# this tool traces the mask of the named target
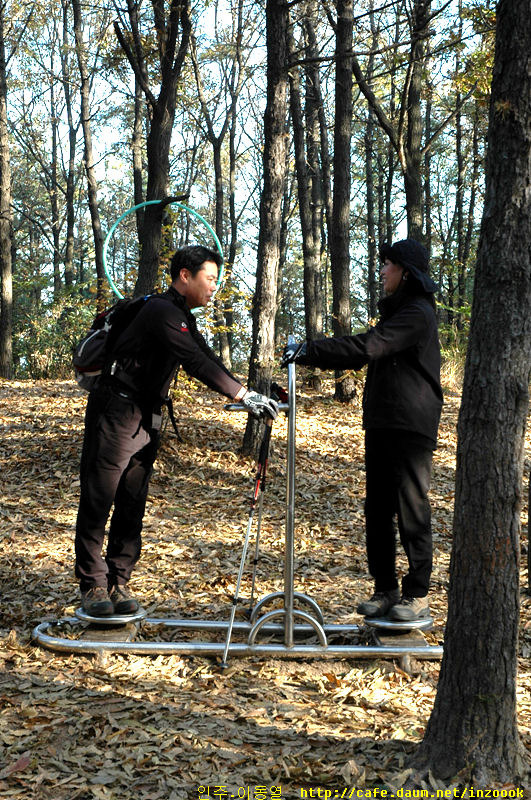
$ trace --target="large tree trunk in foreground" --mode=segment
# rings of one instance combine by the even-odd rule
[[[523,785],[530,770],[522,753],[516,722],[516,688],[519,603],[520,512],[523,477],[523,447],[531,366],[531,202],[530,179],[531,151],[531,0],[502,0],[498,7],[496,49],[489,126],[485,205],[480,240],[462,404],[459,420],[454,530],[447,628],[441,674],[434,709],[415,764],[444,779],[459,774],[476,787],[505,783]]]

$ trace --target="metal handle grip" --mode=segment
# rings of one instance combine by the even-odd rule
[[[248,409],[243,404],[239,403],[229,403],[224,405],[224,409],[228,411],[244,411],[249,413]],[[287,412],[289,409],[289,403],[277,403],[279,411],[283,411]]]

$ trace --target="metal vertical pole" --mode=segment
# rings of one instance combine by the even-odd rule
[[[295,444],[296,422],[296,411],[295,364],[291,362],[288,366],[288,407],[287,458],[286,520],[285,525],[285,560],[284,583],[285,633],[285,643],[286,647],[292,647],[294,643],[293,633],[294,609],[294,527],[295,505]],[[294,337],[288,336],[288,344],[294,343]]]

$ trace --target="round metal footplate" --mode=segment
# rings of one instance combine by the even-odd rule
[[[109,626],[124,625],[136,622],[145,618],[147,611],[140,607],[135,613],[126,615],[96,616],[91,616],[80,607],[74,611],[75,615],[80,621],[101,626]]]
[[[364,620],[365,624],[376,629],[397,632],[415,630],[426,630],[433,627],[433,617],[428,617],[410,621],[396,621],[381,617],[365,617]]]

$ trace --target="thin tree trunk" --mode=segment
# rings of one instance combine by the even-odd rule
[[[143,94],[141,86],[136,75],[135,76],[134,115],[133,130],[131,142],[133,167],[133,183],[134,205],[141,205],[144,199],[143,176],[143,129],[144,113]],[[138,243],[140,247],[143,240],[143,233],[145,212],[145,208],[140,208],[135,211]]]
[[[317,323],[317,335],[327,334],[328,321],[328,270],[329,262],[328,245],[330,241],[333,222],[333,211],[330,148],[324,100],[322,94],[320,73],[318,63],[318,54],[317,39],[313,21],[316,14],[316,7],[312,0],[308,7],[309,11],[303,23],[306,37],[306,42],[309,65],[307,72],[307,78],[311,83],[311,89],[317,117],[314,148],[315,152],[315,165],[313,170],[316,176],[319,175],[318,195],[314,196],[314,206],[319,208],[320,236],[321,245],[320,250],[321,269],[319,275],[319,294],[321,306],[320,317]],[[316,229],[313,235],[317,237]]]
[[[60,222],[58,188],[58,118],[55,93],[55,83],[52,81],[50,89],[50,109],[52,138],[51,143],[51,160],[49,193],[50,195],[51,221],[53,248],[53,283],[54,299],[58,300],[62,287],[60,245]],[[50,68],[51,74],[55,72],[52,52]]]
[[[215,219],[216,234],[220,242],[224,243],[224,232],[223,228],[224,212],[224,197],[223,182],[221,150],[222,144],[222,139],[217,138],[213,146],[213,155],[215,178]],[[227,368],[231,369],[231,354],[226,320],[224,316],[223,299],[217,294],[214,301],[215,315],[215,333],[218,338],[220,356]],[[227,120],[231,119],[228,115]]]
[[[387,143],[387,160],[388,166],[387,173],[385,197],[385,228],[386,230],[385,241],[391,244],[394,233],[392,203],[392,190],[395,172],[395,165],[396,153],[392,138],[389,137]],[[397,90],[395,71],[392,69],[391,76],[390,103],[389,107],[390,115],[390,119],[394,119],[397,111],[397,100],[398,88]],[[391,56],[393,60],[397,59],[399,36],[399,20],[397,14],[395,25],[395,33],[394,40],[395,44],[391,52]]]
[[[328,242],[330,242],[332,234],[333,216],[332,184],[331,177],[330,146],[328,134],[327,120],[325,116],[324,105],[319,84],[317,88],[319,101],[318,109],[320,140],[321,174],[322,178],[322,188],[325,212],[325,218]]]
[[[66,212],[66,240],[64,262],[64,276],[65,286],[71,287],[74,282],[75,213],[74,202],[76,168],[75,164],[77,137],[77,129],[73,122],[72,99],[70,86],[71,78],[68,54],[69,48],[68,23],[68,0],[62,0],[63,14],[63,27],[61,55],[62,80],[68,126],[69,151],[65,198]]]
[[[289,221],[292,215],[292,201],[295,191],[294,187],[296,182],[294,176],[289,174],[289,167],[291,160],[290,148],[286,148],[285,159],[286,157],[285,171],[286,177],[284,182],[279,241],[279,264],[277,280],[277,310],[275,320],[275,348],[278,352],[287,344],[286,333],[294,332],[295,318],[293,297],[288,281],[283,282],[287,255],[288,245]],[[288,135],[288,120],[286,126],[286,135]],[[279,319],[283,321],[283,325],[279,325]]]
[[[461,107],[461,94],[458,90],[456,97],[457,110],[455,123],[456,127],[456,144],[455,142],[457,169],[456,204],[457,269],[457,299],[458,309],[456,321],[458,330],[463,328],[463,317],[462,308],[464,304],[465,288],[465,266],[464,253],[465,249],[464,234],[464,199],[466,168],[466,162],[463,150],[463,129]],[[456,75],[460,74],[461,66],[460,51],[458,47],[456,51],[455,71]],[[459,2],[459,38],[461,38],[463,28],[461,8],[461,2]]]
[[[353,0],[337,0],[336,58],[335,97],[333,217],[332,234],[330,242],[330,253],[333,296],[332,307],[332,324],[334,336],[348,335],[351,331],[350,306],[350,189],[351,183],[350,160],[352,110],[352,83]],[[355,395],[355,382],[347,373],[336,372],[335,399],[348,403]]]
[[[0,377],[12,378],[12,354],[13,299],[12,278],[12,226],[11,181],[10,154],[7,119],[7,94],[6,61],[4,31],[5,18],[4,17],[5,6],[3,3],[0,7],[0,280],[1,284],[0,325]]]
[[[375,318],[377,313],[378,291],[377,266],[377,251],[375,213],[374,165],[375,143],[375,123],[373,110],[368,105],[364,136],[365,158],[366,193],[367,219],[367,265],[368,269],[367,290],[367,311],[370,319]],[[370,19],[372,38],[372,44],[367,71],[367,84],[371,88],[374,64],[374,58],[373,51],[376,45],[377,30],[375,26],[373,4],[371,0],[370,5]]]
[[[470,194],[468,206],[466,232],[464,244],[463,259],[466,265],[470,258],[472,247],[473,234],[475,229],[475,209],[482,159],[479,153],[479,113],[477,103],[474,110],[473,121],[472,150],[471,156],[472,166],[472,173],[470,181]],[[465,287],[465,302],[466,300],[466,285]]]
[[[103,238],[98,201],[98,186],[95,171],[92,142],[92,135],[90,117],[90,82],[87,64],[86,49],[82,34],[81,9],[80,0],[71,0],[74,20],[74,28],[76,52],[80,74],[81,112],[82,127],[84,139],[84,160],[87,183],[88,201],[90,213],[94,244],[94,258],[97,280],[97,293],[96,298],[98,308],[102,308],[105,304],[106,291],[105,276],[103,264]]]
[[[432,240],[432,214],[431,167],[432,153],[431,148],[426,148],[424,158],[424,205],[425,233],[424,242],[429,252],[431,252]],[[426,82],[426,93],[424,133],[424,138],[426,142],[430,141],[432,129],[432,111],[433,85],[430,77]],[[429,59],[429,52],[427,56],[427,62]]]
[[[323,336],[323,316],[321,258],[326,248],[323,239],[323,219],[325,207],[324,189],[319,161],[320,139],[319,110],[322,102],[315,36],[311,19],[317,15],[316,0],[309,0],[303,22],[306,55],[308,62],[305,68],[305,98],[306,144],[308,171],[312,237],[315,251],[315,260],[308,275],[308,282],[312,284],[311,293],[314,309],[309,320],[310,326],[307,330],[313,339]],[[314,388],[320,389],[320,370],[314,370],[312,381]]]
[[[411,75],[409,87],[407,94],[407,142],[404,163],[405,167],[404,178],[408,227],[408,236],[419,241],[423,241],[423,207],[422,174],[422,125],[421,92],[424,82],[425,45],[427,34],[430,6],[430,0],[415,0],[413,7],[411,66]]]
[[[236,210],[236,167],[237,161],[236,144],[237,118],[236,107],[231,112],[229,130],[229,185],[228,190],[229,224],[230,235],[225,262],[225,287],[232,287],[232,274],[237,252],[238,220]],[[233,343],[232,326],[234,325],[233,294],[231,290],[229,297],[225,302],[224,314],[228,330],[227,335],[229,346],[229,363],[232,363],[232,351]]]
[[[303,280],[305,323],[306,337],[312,340],[322,333],[322,326],[319,326],[320,306],[319,280],[320,270],[320,225],[317,231],[317,239],[312,212],[312,180],[316,177],[310,176],[309,159],[305,145],[305,129],[303,118],[299,68],[295,66],[290,69],[290,107],[293,130],[298,196],[299,215],[300,219],[303,257]],[[290,37],[290,62],[295,58],[295,47],[292,37]]]
[[[475,280],[472,316],[461,409],[459,417],[453,548],[451,557],[448,614],[443,659],[434,708],[414,763],[445,780],[460,773],[460,779],[477,788],[501,784],[521,785],[531,774],[521,746],[516,721],[517,650],[520,604],[519,581],[520,521],[523,481],[523,450],[531,372],[531,195],[529,188],[529,167],[531,156],[530,0],[503,0],[498,4],[495,58],[490,108],[486,178],[486,192]]]

